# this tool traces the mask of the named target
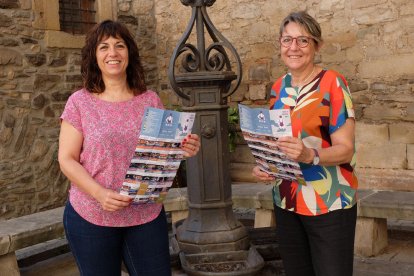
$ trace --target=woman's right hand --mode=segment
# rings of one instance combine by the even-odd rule
[[[103,210],[108,211],[112,211],[111,212],[123,209],[131,204],[132,200],[132,198],[128,197],[130,196],[122,195],[110,189],[104,188],[102,187],[97,193],[95,197],[95,198],[101,205],[103,209]]]
[[[261,170],[259,166],[255,166],[252,171],[252,175],[259,179],[259,180],[264,181],[271,181],[275,180],[275,178],[267,173]]]

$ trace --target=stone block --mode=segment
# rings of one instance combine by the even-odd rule
[[[376,6],[382,4],[383,4],[388,1],[386,0],[367,0],[363,1],[357,0],[351,0],[351,8],[354,9],[359,9],[368,7],[372,6]]]
[[[96,12],[97,22],[99,22],[108,19],[114,19],[116,14],[117,8],[114,4],[114,1],[110,0],[101,0],[96,2],[96,6],[97,14]]]
[[[274,44],[276,43],[272,43],[262,42],[264,43],[255,44],[254,48],[250,47],[249,48],[248,55],[247,59],[255,60],[266,59],[275,55],[278,51]]]
[[[1,1],[0,2],[0,8],[3,9],[14,9],[19,8],[20,4],[19,6],[19,0],[3,0]]]
[[[372,144],[383,143],[387,143],[389,140],[389,134],[388,125],[386,124],[376,124],[378,125],[363,123],[365,122],[358,122],[357,120],[356,125],[355,133],[356,139],[356,143],[359,144],[363,144],[368,143]]]
[[[359,201],[359,210],[358,215],[363,217],[382,218],[391,218],[405,220],[413,220],[414,216],[414,192],[404,191],[377,191]]]
[[[267,84],[250,84],[249,87],[249,98],[252,100],[262,100],[266,99],[267,91]]]
[[[408,145],[407,146],[407,157],[408,169],[413,171],[414,173],[414,144],[410,144]],[[414,186],[414,182],[413,185],[411,186]],[[413,188],[414,190],[414,187]]]
[[[380,143],[370,144],[366,143],[357,145],[357,163],[359,167],[375,168],[392,169],[405,169],[407,161],[407,149],[406,144],[384,143]]]
[[[363,50],[362,50],[360,45],[356,45],[347,49],[346,50],[347,61],[354,62],[358,62],[358,63],[363,60],[364,57]],[[351,92],[353,91],[352,89]]]
[[[20,4],[22,9],[25,10],[30,10],[32,7],[32,0],[20,0]]]
[[[378,59],[362,62],[359,67],[360,77],[363,79],[380,79],[389,78],[394,79],[398,78],[402,75],[414,75],[414,66],[411,65],[414,63],[414,53],[409,53],[411,54],[391,55],[383,56],[378,58]]]
[[[141,15],[146,15],[150,14],[153,9],[154,5],[154,1],[142,0],[138,1],[132,1],[132,7],[134,14]]]
[[[273,183],[266,183],[266,189],[257,195],[260,206],[260,209],[268,210],[272,210],[274,209],[273,194],[272,196]]]
[[[246,30],[245,37],[248,38],[253,38],[255,44],[258,43],[262,43],[268,40],[269,34],[273,32],[273,29],[271,25],[266,21],[253,21],[253,22],[249,27],[248,25],[248,30]]]
[[[73,35],[63,32],[51,30],[49,30],[45,32],[45,39],[46,47],[59,48],[69,48],[80,49],[83,47],[85,39],[85,35]]]
[[[255,227],[275,227],[275,220],[273,214],[273,203],[271,194],[272,189],[272,185],[268,185],[264,183],[256,183],[234,182],[232,185],[232,196],[233,208],[244,208],[255,209]],[[167,197],[164,202],[164,207],[166,211],[171,212],[173,223],[185,218],[188,217],[188,205],[186,188],[173,188],[169,190]]]
[[[414,122],[414,103],[410,103],[412,104],[408,104],[406,110],[406,116],[403,118],[406,120]]]
[[[5,234],[0,236],[0,255],[3,255],[8,253],[9,252],[10,244],[10,239],[9,235]]]
[[[252,170],[255,165],[256,164],[250,163],[236,163],[234,162],[230,164],[230,174],[232,181],[237,182],[255,182],[259,181],[252,175]]]
[[[5,221],[0,223],[0,236],[10,235],[10,246],[9,250],[10,252],[32,245],[63,236],[64,234],[62,219],[63,211],[63,207],[58,208],[21,217]]]
[[[363,115],[365,119],[368,119],[376,121],[391,120],[399,120],[406,119],[406,116],[403,111],[399,108],[395,108],[395,106],[390,104],[374,103],[364,108],[364,113]]]
[[[16,256],[14,252],[5,255],[1,255],[0,258],[0,276],[20,276],[20,272],[18,266]]]
[[[252,81],[269,81],[270,74],[269,72],[268,65],[266,64],[254,64],[250,66],[249,71],[249,80]]]
[[[248,92],[248,85],[246,84],[241,83],[237,90],[230,96],[230,100],[228,101],[235,102],[240,102],[244,100],[246,95]]]
[[[45,64],[46,60],[46,55],[42,54],[26,54],[25,56],[29,63],[34,66],[37,67],[38,67]]]
[[[403,4],[400,6],[400,15],[414,15],[414,4],[413,6],[412,2],[408,2]]]
[[[236,147],[234,152],[230,153],[230,160],[231,162],[250,163],[254,164],[255,162],[255,160],[251,152],[250,148],[246,145],[242,145],[238,144]]]
[[[359,188],[362,189],[389,190],[410,191],[414,191],[414,181],[413,183],[414,175],[414,166],[410,169],[391,169],[369,168],[364,168],[358,167],[356,170],[359,182]],[[414,153],[411,158],[411,161],[414,157]],[[410,156],[408,156],[408,160],[410,160]],[[408,149],[408,154],[410,152]]]
[[[387,224],[386,219],[374,218],[358,217],[356,226],[355,241],[354,245],[355,247],[355,254],[362,255],[360,256],[368,257],[377,255],[383,251],[388,245]]]
[[[271,227],[275,227],[276,225],[275,217],[274,214],[273,210],[257,209],[256,209],[254,225],[254,228]]]
[[[20,66],[21,64],[22,66],[22,58],[21,54],[16,51],[6,48],[0,47],[0,65],[8,65],[12,64]]]
[[[187,192],[187,188],[171,188],[168,192],[166,199],[164,201],[164,207],[166,211],[179,211],[188,210]]]
[[[352,95],[352,100],[355,106],[355,109],[358,110],[358,109],[362,110],[362,105],[367,105],[371,104],[372,100],[371,94],[370,96],[367,92],[368,91],[364,91],[352,92],[353,90],[351,86],[350,88]]]
[[[240,4],[234,6],[231,13],[231,18],[234,19],[250,19],[259,18],[259,17],[261,13],[260,9],[260,5],[256,5],[255,3],[238,3]]]
[[[410,123],[398,122],[399,123],[390,124],[389,128],[390,130],[390,141],[393,143],[399,143],[414,144],[414,123]]]
[[[379,6],[375,5],[377,6],[372,6],[362,9],[352,9],[354,22],[359,25],[373,25],[377,24],[391,21],[395,20],[398,16],[398,12],[394,9],[390,9],[386,7],[382,6]]]
[[[239,207],[255,209],[261,208],[261,203],[260,205],[259,199],[260,195],[268,191],[271,187],[265,184],[261,183],[252,183],[236,182],[232,184],[232,193],[233,207]]]
[[[185,211],[171,211],[171,216],[172,224],[173,224],[183,219],[186,219],[188,217],[189,211],[187,210],[183,210]]]
[[[338,49],[331,54],[329,54],[327,53],[321,56],[323,64],[324,63],[340,63],[338,64],[344,63],[347,61],[347,57],[345,53],[343,52]],[[335,47],[331,47],[332,50]],[[342,73],[342,69],[337,71],[341,71]],[[337,70],[336,68],[333,70]]]

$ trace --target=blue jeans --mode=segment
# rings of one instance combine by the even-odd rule
[[[163,208],[158,217],[152,221],[142,225],[127,227],[107,227],[95,225],[90,223],[84,219],[73,209],[72,205],[68,202],[65,209],[63,220],[67,239],[81,275],[84,276],[114,276],[121,275],[121,264],[123,260],[130,275],[155,276],[171,276],[167,219]]]
[[[287,276],[310,276],[314,275],[321,276],[352,276],[353,272],[353,261],[355,229],[357,214],[357,207],[356,205],[349,209],[336,210],[323,215],[313,216],[308,216],[300,215],[290,211],[285,210],[275,206],[276,228],[279,244],[279,249]]]

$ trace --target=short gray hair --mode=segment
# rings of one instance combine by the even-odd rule
[[[304,28],[312,37],[315,41],[318,46],[319,46],[319,44],[323,42],[321,28],[318,22],[311,16],[306,12],[304,11],[300,11],[298,12],[293,12],[288,15],[288,16],[284,18],[280,26],[279,35],[282,36],[282,34],[287,24],[291,22],[294,22],[298,24]]]

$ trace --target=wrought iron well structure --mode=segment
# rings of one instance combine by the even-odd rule
[[[206,256],[213,253],[225,253],[225,259],[236,261],[243,254],[256,261],[249,261],[251,266],[260,267],[263,262],[256,253],[249,251],[249,243],[248,234],[244,226],[235,218],[232,207],[229,151],[228,146],[227,98],[235,92],[242,80],[242,68],[240,59],[235,49],[230,43],[214,26],[207,13],[206,8],[214,4],[216,0],[181,0],[182,4],[192,8],[191,18],[183,35],[177,44],[170,60],[168,75],[171,87],[182,100],[184,111],[196,112],[196,119],[193,132],[201,134],[201,142],[202,146],[198,155],[187,160],[187,183],[189,214],[188,218],[175,224],[175,238],[182,253],[180,257],[192,255],[190,259],[194,260],[194,256],[199,254],[201,260],[214,259]],[[194,28],[196,28],[196,46],[188,42]],[[252,274],[231,274],[227,273],[224,275],[250,275]],[[245,270],[253,270],[247,266]],[[250,252],[245,254],[239,252]],[[236,70],[232,71],[233,66]]]

